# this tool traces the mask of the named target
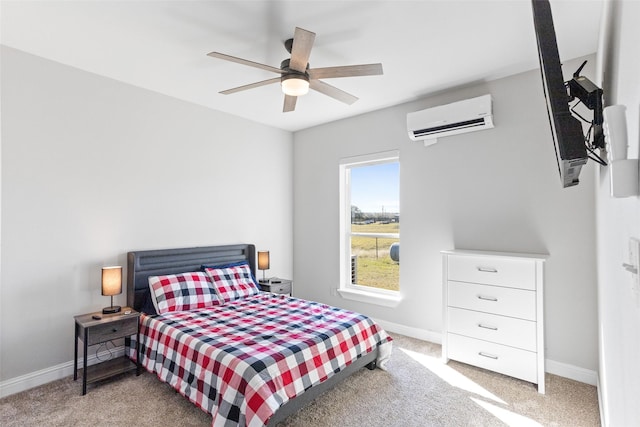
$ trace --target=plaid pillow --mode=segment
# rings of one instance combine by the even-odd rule
[[[221,302],[226,302],[258,294],[260,291],[255,282],[249,266],[246,262],[239,265],[231,266],[224,268],[215,268],[205,267],[204,270],[213,282],[213,286]]]
[[[151,276],[148,280],[152,298],[157,313],[160,314],[173,311],[185,311],[189,310],[209,307],[220,304],[208,275],[202,272],[190,272],[175,275],[155,276]]]

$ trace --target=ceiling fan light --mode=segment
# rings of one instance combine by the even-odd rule
[[[283,78],[281,81],[282,90],[284,94],[291,96],[298,96],[305,95],[309,90],[309,81],[302,76],[291,76],[293,77]]]

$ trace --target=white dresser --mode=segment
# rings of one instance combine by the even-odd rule
[[[544,262],[548,255],[462,250],[443,251],[443,322],[442,353],[445,364],[451,359],[480,367],[537,384],[539,393],[545,393],[543,298]]]

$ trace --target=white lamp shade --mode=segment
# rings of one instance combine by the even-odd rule
[[[258,251],[258,269],[263,270],[265,270],[270,268],[270,260],[269,251]]]
[[[117,295],[122,293],[122,267],[118,266],[113,266],[109,267],[102,267],[102,295],[106,296],[110,296]]]

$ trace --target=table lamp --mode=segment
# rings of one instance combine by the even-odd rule
[[[269,251],[258,251],[258,269],[263,271],[263,279],[259,281],[262,282],[268,282],[268,281],[265,277],[265,270],[269,269],[270,267],[270,258]]]
[[[102,295],[111,297],[111,306],[102,309],[103,314],[108,314],[120,312],[121,308],[122,307],[113,305],[113,296],[122,293],[122,267],[120,266],[102,267]]]

